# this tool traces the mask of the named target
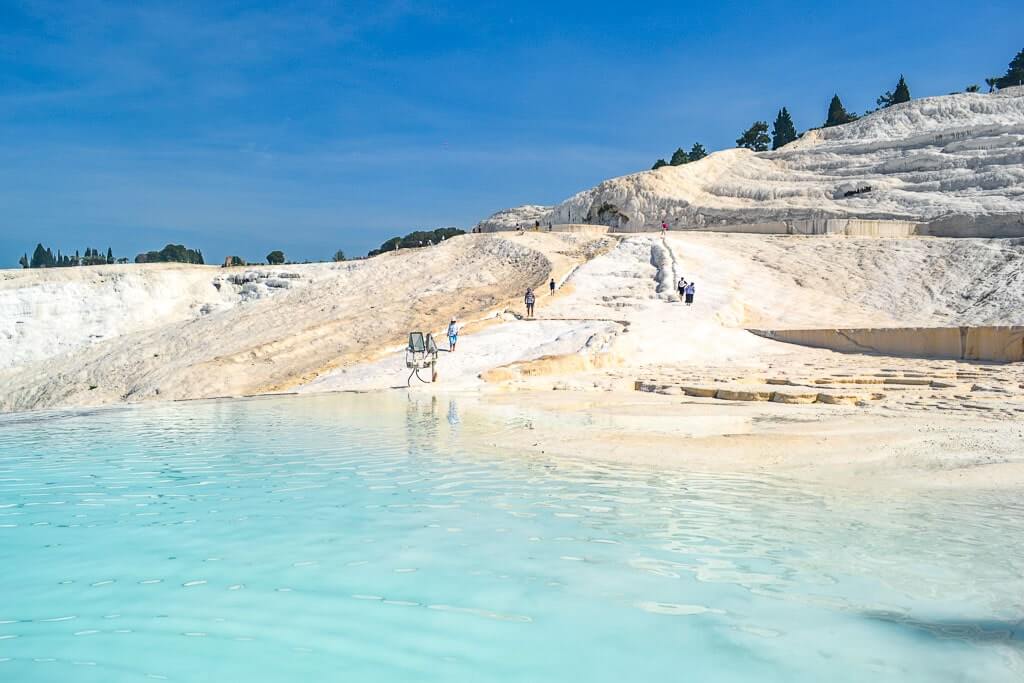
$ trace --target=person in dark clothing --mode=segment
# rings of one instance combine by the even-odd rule
[[[551,278],[549,284],[549,286],[550,294],[553,295],[556,289],[556,283],[554,279],[555,278]]]
[[[685,302],[687,306],[692,305],[694,299],[695,289],[695,283],[691,282],[685,287]]]
[[[534,307],[536,298],[532,288],[528,288],[525,295],[524,300],[526,306],[527,316],[531,318],[534,316]]]

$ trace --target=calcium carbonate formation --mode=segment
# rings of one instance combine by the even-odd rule
[[[912,222],[921,226],[917,233],[956,236],[1024,236],[1024,88],[1017,87],[990,94],[968,93],[920,99],[883,109],[847,125],[808,131],[800,139],[776,151],[756,153],[746,149],[723,150],[691,164],[664,167],[607,180],[552,207],[527,206],[501,211],[476,226],[485,231],[512,229],[519,225],[595,224],[626,232],[657,229],[664,221],[673,229],[719,229],[745,231],[742,226],[761,225],[764,232],[802,232],[810,220],[857,219]]]

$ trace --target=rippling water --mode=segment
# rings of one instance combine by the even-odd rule
[[[849,500],[778,479],[719,476],[474,453],[466,436],[516,427],[464,418],[455,401],[361,396],[308,397],[161,405],[73,414],[0,417],[0,681],[119,681],[123,680],[324,681],[1018,681],[1024,679],[1024,502],[1019,494],[907,496],[895,499]]]

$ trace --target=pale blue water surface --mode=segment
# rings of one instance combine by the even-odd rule
[[[843,496],[779,478],[701,474],[480,452],[476,437],[521,427],[512,417],[481,424],[461,413],[456,399],[331,396],[169,404],[88,412],[0,417],[0,681],[816,681],[1022,681],[1024,674],[1024,502],[1019,492]]]

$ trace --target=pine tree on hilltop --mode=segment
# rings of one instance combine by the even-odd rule
[[[693,162],[704,158],[709,155],[703,145],[695,142],[688,154],[689,161]]]
[[[892,97],[891,104],[899,104],[910,101],[911,97],[910,92],[903,75],[901,74],[898,82]]]
[[[797,139],[797,133],[790,114],[784,106],[778,113],[777,117],[773,125],[772,140],[772,149],[775,150]]]
[[[994,85],[1000,89],[1024,84],[1024,48],[1010,61],[1006,74],[1004,76],[994,79]]]
[[[108,247],[107,255],[106,260],[107,258],[107,263],[110,264],[114,263],[114,259],[111,247]]]
[[[876,104],[882,108],[910,101],[911,96],[903,75],[901,74],[896,87],[893,91],[887,91],[876,100]]]
[[[771,142],[768,132],[768,124],[764,121],[755,121],[736,141],[736,147],[750,149],[756,152],[767,151]]]
[[[849,123],[856,120],[858,116],[850,114],[846,111],[837,93],[832,99],[829,106],[827,119],[823,127],[830,127]]]
[[[664,159],[660,158],[652,165],[652,170],[656,170],[660,168],[669,165]]]
[[[19,260],[19,265],[24,269],[28,269],[30,266],[28,258],[26,252]]]
[[[677,148],[677,149],[672,155],[669,163],[673,166],[677,166],[685,164],[690,161],[688,154],[681,148]]]

